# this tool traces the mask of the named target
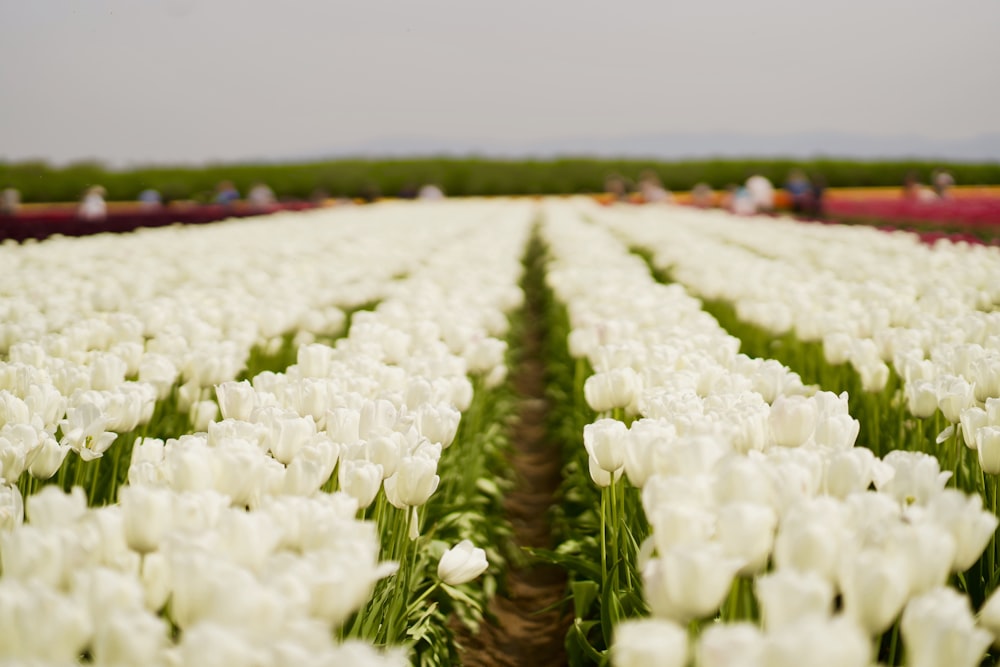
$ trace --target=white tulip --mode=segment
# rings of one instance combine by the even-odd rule
[[[902,615],[901,630],[907,657],[907,665],[914,667],[938,667],[944,665],[951,667],[974,667],[979,664],[993,640],[989,631],[976,627],[967,597],[950,588],[939,587],[913,599],[908,603]]]
[[[954,489],[945,489],[929,502],[927,508],[929,518],[950,533],[955,540],[956,550],[953,572],[964,572],[978,560],[991,539],[1000,521],[992,513],[982,509],[982,498],[978,495],[966,495]]]
[[[23,500],[19,490],[15,485],[4,485],[0,484],[0,533],[7,531],[11,531],[16,527],[22,524],[24,513]]]
[[[738,623],[713,624],[708,626],[699,637],[696,649],[696,664],[700,667],[734,667],[738,664],[742,667],[765,667],[761,660],[766,640],[758,628],[749,623],[737,622]]]
[[[771,554],[778,519],[774,510],[769,506],[750,503],[730,503],[719,508],[716,523],[716,539],[722,544],[726,554],[741,560],[745,563],[739,570],[739,574],[745,576],[753,575],[765,568]]]
[[[777,397],[772,404],[769,416],[769,421],[772,437],[775,444],[785,447],[797,447],[806,443],[812,436],[816,426],[818,415],[816,402],[803,396],[782,396]]]
[[[613,643],[610,650],[611,664],[615,667],[683,667],[687,664],[688,650],[687,631],[675,623],[664,619],[649,618],[623,621],[615,627]]]
[[[607,412],[617,408],[625,408],[631,405],[636,399],[641,391],[641,378],[632,367],[624,367],[591,375],[585,382],[584,387],[585,399],[592,410],[599,413]]]
[[[726,556],[720,545],[712,543],[676,546],[648,562],[643,572],[646,599],[654,616],[685,623],[714,614],[719,608],[729,591],[736,573],[743,564],[740,560]]]
[[[909,597],[911,576],[908,560],[890,551],[864,550],[857,554],[848,556],[839,566],[839,582],[844,601],[845,613],[853,619],[872,636],[880,635],[893,623]]]
[[[253,410],[257,404],[256,394],[249,381],[238,382],[232,381],[216,385],[215,390],[223,419],[234,419],[242,421],[248,421]]]
[[[871,658],[871,647],[870,640],[851,618],[839,617],[830,620],[815,616],[808,616],[798,622],[784,626],[776,631],[768,633],[760,663],[769,667],[869,667]]]
[[[933,456],[920,452],[893,450],[883,457],[882,461],[892,469],[893,473],[891,477],[881,483],[876,480],[876,488],[881,492],[892,496],[903,505],[912,504],[925,505],[941,492],[952,473],[947,471],[941,473],[939,461]]]
[[[469,582],[476,578],[488,568],[488,563],[485,550],[475,547],[470,540],[463,540],[443,554],[439,562],[437,570],[438,576],[444,583],[455,586]]]
[[[437,465],[435,461],[421,456],[409,456],[401,459],[396,473],[385,480],[384,487],[387,499],[395,507],[402,509],[423,505],[437,488],[440,478],[436,473]]]
[[[978,457],[982,471],[987,474],[994,475],[1000,474],[1000,425],[996,426],[984,426],[977,430],[975,436],[975,440],[978,452]]]
[[[381,487],[383,479],[382,467],[378,464],[363,460],[341,460],[338,472],[339,485],[342,490],[357,500],[359,508],[363,509],[368,507],[374,500]]]
[[[140,486],[125,486],[120,489],[119,496],[124,524],[125,539],[130,548],[142,554],[157,550],[163,538],[172,527],[173,517],[173,495],[169,490]]]
[[[628,438],[628,430],[624,423],[613,419],[601,419],[596,422],[585,426],[583,434],[584,444],[587,452],[603,471],[610,473],[617,473],[622,469],[625,463],[625,451]]]
[[[83,489],[78,486],[72,487],[69,493],[64,493],[58,486],[50,485],[44,487],[27,499],[26,505],[27,517],[31,525],[40,528],[70,527],[85,516],[87,512],[87,499]]]
[[[792,569],[783,569],[758,577],[755,581],[755,591],[761,606],[764,627],[771,631],[792,625],[809,616],[816,616],[825,619],[831,616],[833,605],[834,589],[828,580],[813,572],[802,572]]]

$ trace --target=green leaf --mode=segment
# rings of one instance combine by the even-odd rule
[[[584,619],[588,617],[587,612],[598,594],[600,589],[597,583],[593,581],[573,581],[571,585],[575,614],[575,618],[580,619]]]

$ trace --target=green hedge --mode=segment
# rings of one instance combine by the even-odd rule
[[[699,160],[668,162],[571,158],[550,160],[498,160],[474,158],[414,158],[410,159],[350,159],[302,164],[222,164],[199,167],[148,167],[124,171],[110,170],[97,163],[81,163],[56,168],[41,162],[0,163],[0,186],[20,189],[24,202],[77,201],[85,188],[96,183],[105,186],[111,200],[132,200],[145,188],[157,188],[168,198],[210,200],[217,182],[230,179],[244,195],[255,181],[267,182],[280,197],[306,199],[319,190],[333,197],[395,196],[407,187],[415,188],[425,183],[438,183],[450,195],[517,195],[601,192],[605,177],[615,172],[635,182],[645,169],[657,172],[667,189],[687,190],[700,181],[717,188],[744,181],[752,172],[761,173],[780,185],[792,168],[801,168],[809,174],[821,174],[830,186],[901,186],[907,172],[916,172],[921,181],[928,182],[932,170],[943,166],[950,170],[959,184],[1000,184],[1000,163],[942,165],[928,162],[871,162],[832,160]]]

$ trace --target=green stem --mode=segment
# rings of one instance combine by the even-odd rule
[[[601,491],[601,510],[600,514],[601,530],[601,560],[602,590],[606,590],[607,582],[607,528],[606,524],[607,508],[607,501],[608,489],[604,487]]]

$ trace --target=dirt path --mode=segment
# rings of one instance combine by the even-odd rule
[[[543,613],[538,612],[559,602],[565,596],[566,580],[561,568],[545,565],[532,565],[521,568],[512,567],[508,574],[506,595],[496,595],[489,607],[496,622],[484,624],[476,636],[460,635],[459,640],[464,649],[463,664],[470,667],[543,667],[567,664],[563,644],[567,629],[572,620],[570,611],[557,608]],[[561,462],[558,447],[546,441],[545,419],[547,404],[544,394],[544,369],[541,357],[541,332],[538,327],[540,313],[530,304],[525,326],[523,358],[515,372],[514,381],[520,398],[518,422],[514,429],[510,462],[519,477],[517,487],[506,497],[505,510],[514,530],[515,543],[519,546],[553,548],[547,513],[560,480]]]

